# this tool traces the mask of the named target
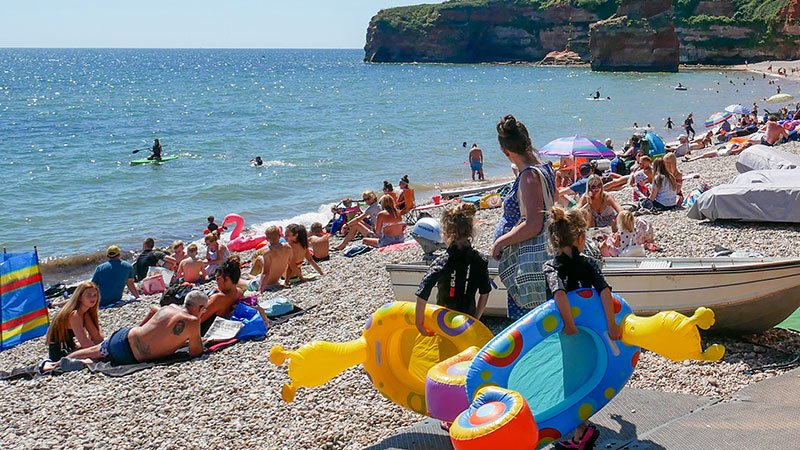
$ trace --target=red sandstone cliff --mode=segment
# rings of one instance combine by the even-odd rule
[[[662,71],[677,72],[679,63],[679,40],[674,28],[672,4],[670,0],[623,0],[614,16],[594,24],[590,27],[590,49],[592,69],[600,71]]]

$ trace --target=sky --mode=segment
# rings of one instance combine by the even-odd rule
[[[185,48],[363,48],[369,21],[380,9],[422,3],[411,0],[303,0],[299,1],[251,0],[140,0],[128,1],[102,0],[12,0],[3,2],[0,17],[0,47],[70,47]]]

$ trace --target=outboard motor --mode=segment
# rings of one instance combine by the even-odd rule
[[[434,253],[437,250],[446,248],[440,233],[440,225],[437,219],[429,217],[419,219],[410,234],[419,244],[425,254],[423,260],[429,261],[435,258]]]

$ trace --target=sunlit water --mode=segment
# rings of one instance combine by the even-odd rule
[[[679,133],[663,128],[668,115],[679,125],[687,113],[694,110],[699,131],[704,118],[734,102],[748,104],[775,93],[775,86],[748,73],[693,71],[676,74],[629,74],[593,73],[587,69],[550,68],[515,65],[467,65],[363,64],[361,50],[96,50],[0,49],[0,184],[3,188],[0,216],[0,243],[11,251],[24,251],[37,244],[43,257],[93,253],[113,243],[128,249],[138,248],[143,237],[152,236],[164,247],[176,238],[196,239],[205,227],[205,216],[240,213],[251,226],[298,217],[303,222],[327,221],[325,205],[368,189],[379,191],[384,178],[396,183],[404,173],[428,197],[436,185],[454,185],[470,180],[463,140],[484,148],[488,178],[510,176],[509,166],[496,144],[495,124],[504,114],[512,113],[529,126],[535,146],[575,133],[599,139],[611,137],[618,146],[633,132],[633,123],[653,125],[668,141]],[[132,150],[149,146],[156,137],[161,139],[165,154],[180,154],[180,159],[160,165],[130,166],[128,161],[148,155],[146,151],[133,155]],[[597,89],[611,101],[586,101],[587,97]],[[259,154],[267,164],[261,168],[248,167],[249,161]],[[679,81],[690,88],[685,93],[672,89]]]

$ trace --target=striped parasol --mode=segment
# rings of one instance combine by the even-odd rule
[[[721,123],[727,120],[732,117],[732,113],[725,111],[727,112],[719,112],[714,114],[708,118],[705,122],[705,127],[712,127]]]
[[[733,114],[742,115],[748,115],[752,112],[751,111],[750,109],[740,104],[732,104],[725,108],[725,111],[729,112]]]
[[[573,156],[591,158],[614,158],[616,155],[601,142],[585,137],[574,136],[561,138],[551,141],[540,149],[541,153],[548,156],[565,157]]]
[[[793,96],[789,94],[776,94],[767,99],[766,102],[770,104],[775,104],[788,102],[794,100]]]

